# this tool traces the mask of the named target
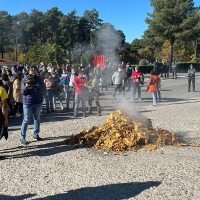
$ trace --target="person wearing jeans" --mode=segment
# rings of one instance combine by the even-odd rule
[[[150,76],[151,75],[148,83],[147,90],[145,91],[150,92],[152,93],[153,101],[153,106],[156,106],[157,104],[157,91],[158,91],[161,79],[160,78],[157,70],[153,70],[150,72]]]
[[[61,75],[60,80],[63,85],[63,90],[62,99],[63,97],[66,101],[68,97],[67,96],[68,90],[68,86],[70,74],[68,73],[66,67],[63,67],[63,73]]]
[[[32,113],[33,114],[34,124],[34,129],[33,136],[34,138],[38,138],[40,136],[38,135],[40,131],[40,115],[42,107],[42,103],[38,103],[40,104],[28,105],[23,105],[24,117],[22,124],[21,131],[20,141],[21,140],[25,140],[26,136],[26,134],[27,128],[31,118]]]
[[[153,106],[156,106],[157,104],[157,95],[156,97],[157,93],[158,92],[152,92],[153,104]]]
[[[32,66],[29,71],[29,75],[27,75],[27,77],[22,80],[24,88],[23,97],[23,111],[24,115],[21,128],[20,142],[24,145],[29,144],[26,140],[26,133],[30,119],[33,113],[34,125],[33,138],[39,141],[43,139],[39,136],[40,128],[40,114],[42,106],[43,98],[43,94],[41,88],[44,86],[43,81],[41,77],[36,75],[37,71],[37,67],[36,66]]]

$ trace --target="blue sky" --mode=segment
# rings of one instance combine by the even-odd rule
[[[145,23],[145,19],[147,15],[147,11],[151,13],[153,9],[150,5],[150,0],[16,0],[0,0],[0,10],[6,10],[9,14],[13,15],[18,14],[23,11],[30,13],[31,9],[36,9],[44,12],[54,7],[58,7],[65,15],[75,9],[77,12],[77,16],[82,16],[85,10],[90,10],[94,8],[99,12],[99,18],[103,20],[104,23],[108,22],[114,26],[118,30],[122,30],[126,37],[126,41],[130,43],[136,38],[140,39],[142,37],[143,33],[147,28],[147,24]],[[195,0],[195,6],[200,6],[200,0]]]

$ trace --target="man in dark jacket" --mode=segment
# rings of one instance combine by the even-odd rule
[[[130,63],[127,63],[126,68],[126,75],[124,88],[127,84],[128,89],[127,92],[130,91],[131,83],[131,78],[130,78],[132,74],[132,67]]]
[[[29,73],[26,78],[25,78],[21,81],[23,82],[22,86],[25,86],[23,94],[23,107],[24,117],[22,122],[21,131],[20,142],[25,145],[29,143],[25,140],[27,128],[31,118],[31,117],[33,113],[34,123],[34,127],[33,138],[39,141],[43,139],[39,136],[40,128],[40,114],[42,107],[43,98],[42,89],[45,86],[41,77],[36,75],[37,71],[37,67],[36,66],[32,66],[29,71]]]
[[[47,70],[47,66],[45,65],[42,66],[42,72],[41,70],[40,75],[44,81],[45,77],[45,76],[48,71]]]
[[[195,71],[196,73],[195,68],[194,69],[192,64],[191,64],[189,69],[188,70],[188,92],[190,92],[191,83],[192,81],[193,91],[194,93],[195,91]]]

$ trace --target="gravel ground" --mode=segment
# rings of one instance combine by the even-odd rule
[[[76,134],[83,129],[102,124],[109,113],[105,111],[101,117],[91,116],[84,119],[70,119],[59,121],[42,123],[41,134],[45,141],[35,142],[32,136],[32,125],[30,125],[27,134],[27,139],[31,143],[27,146],[21,146],[19,142],[19,125],[12,128],[8,141],[0,140],[0,153],[9,157],[0,161],[0,199],[40,199],[93,200],[119,200],[123,199],[150,200],[158,199],[163,200],[198,200],[200,195],[200,147],[183,147],[165,146],[160,148],[153,152],[141,150],[137,152],[131,152],[120,154],[107,153],[102,151],[98,151],[88,148],[75,148],[69,145],[63,146],[58,146],[57,142],[62,141],[72,134]],[[162,102],[156,107],[149,105],[138,108],[144,116],[152,120],[153,126],[157,127],[161,127],[175,132],[177,136],[191,143],[200,143],[200,128],[199,124],[200,118],[200,111],[199,113],[200,102],[198,98],[195,98],[185,101],[170,103]]]

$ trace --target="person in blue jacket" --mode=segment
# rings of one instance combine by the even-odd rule
[[[42,89],[44,86],[43,80],[40,76],[36,75],[38,71],[36,66],[32,66],[29,70],[29,74],[22,80],[23,100],[23,112],[24,114],[21,128],[20,143],[24,145],[28,144],[28,143],[25,138],[26,138],[26,133],[32,114],[33,114],[34,123],[33,138],[39,141],[43,139],[39,136],[40,128],[40,115],[42,107],[43,97]]]
[[[63,89],[62,98],[66,99],[67,100],[68,87],[70,75],[65,66],[63,69],[63,73],[61,75],[60,80],[63,85]]]

